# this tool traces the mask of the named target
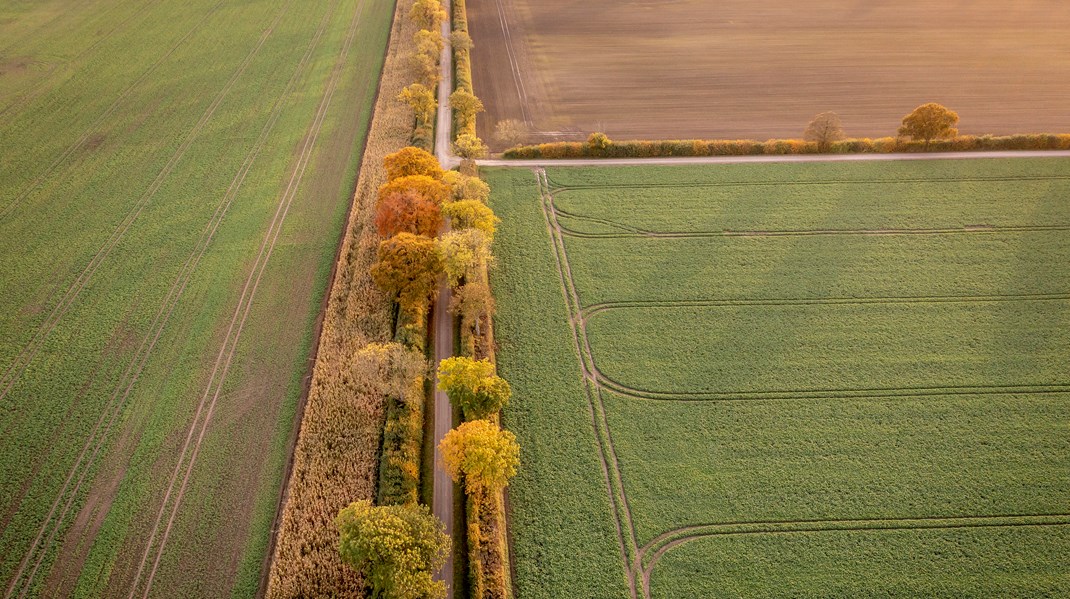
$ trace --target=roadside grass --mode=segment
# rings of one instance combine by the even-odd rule
[[[1066,203],[1065,161],[1012,159],[905,164],[874,163],[706,167],[549,169],[548,174],[562,227],[584,227],[579,236],[565,231],[561,239],[583,311],[575,330],[607,386],[597,395],[620,476],[642,563],[635,576],[651,575],[650,596],[779,596],[789,587],[803,596],[981,596],[1008,589],[1041,595],[1067,592],[1066,566],[1053,557],[1068,551],[1070,381],[1066,380],[1070,281],[1070,203]],[[522,568],[528,556],[550,556],[576,549],[579,533],[561,539],[554,526],[525,527],[573,512],[601,518],[608,535],[585,555],[621,555],[604,474],[585,464],[601,461],[547,225],[531,170],[486,170],[501,227],[497,272],[499,367],[525,401],[509,405],[504,418],[525,449],[525,469],[511,488],[518,585],[542,585],[535,597],[564,593],[573,580],[604,574],[604,566],[574,564],[556,578]],[[902,526],[911,530],[835,530],[835,526]],[[874,234],[868,229],[928,229],[924,234]],[[706,236],[652,238],[648,233],[700,232]],[[782,530],[811,522],[834,530]],[[748,230],[754,235],[724,235],[725,230]]]
[[[39,594],[50,588],[92,597],[125,593],[146,543],[149,530],[253,262],[295,166],[297,150],[312,123],[358,1],[323,4],[262,2],[231,7],[216,2],[152,3],[40,91],[40,95],[0,125],[0,144],[21,149],[5,156],[0,186],[2,271],[0,369],[7,370],[50,316],[111,234],[143,207],[62,316],[4,400],[0,454],[1,579],[5,586],[36,535],[102,414],[111,415],[111,397],[122,397],[114,425],[91,440],[102,444],[31,587]],[[375,92],[392,6],[367,2],[356,33],[358,41],[342,71],[316,147],[257,293],[157,575],[153,595],[247,596],[257,592],[317,315],[355,176],[356,161]],[[246,159],[256,156],[168,320],[159,329],[153,322]],[[96,2],[65,11],[64,18],[97,22],[96,10],[127,11],[119,2]],[[301,61],[322,22],[325,29],[307,63]],[[147,359],[136,382],[128,369],[139,358]],[[141,353],[142,342],[160,334],[151,354]],[[278,101],[278,121],[268,127]],[[219,105],[198,127],[216,99]]]

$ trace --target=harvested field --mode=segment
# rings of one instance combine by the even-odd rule
[[[1070,349],[1070,217],[1064,161],[1059,158],[885,163],[550,169],[546,174],[488,168],[494,210],[503,220],[497,241],[500,266],[494,277],[499,368],[518,396],[538,399],[509,405],[503,418],[525,449],[525,467],[510,487],[519,598],[555,597],[573,591],[593,597],[783,596],[786,588],[801,596],[1060,596],[1070,592],[1070,571],[1060,558],[1070,549],[1070,379],[1065,368]]]
[[[5,596],[166,597],[252,596],[260,585],[318,314],[354,184],[394,8],[392,3],[367,0],[222,2],[215,0],[181,2],[98,0],[74,4],[50,1],[0,6],[0,226],[0,546],[0,582]]]
[[[798,3],[781,0],[762,2],[654,1],[468,0],[475,90],[488,109],[480,124],[480,136],[490,140],[498,119],[520,119],[539,132],[574,132],[570,135],[535,135],[531,141],[546,141],[600,130],[617,139],[658,139],[799,137],[815,113],[837,111],[849,137],[894,136],[900,118],[919,104],[934,100],[960,112],[962,134],[997,134],[1070,131],[1070,114],[1065,108],[1070,70],[1070,4],[1051,0],[1025,0],[1010,7],[1004,2],[936,3],[917,0],[879,4],[862,0],[829,0],[799,8]]]

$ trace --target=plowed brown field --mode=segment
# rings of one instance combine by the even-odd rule
[[[479,135],[489,140],[499,119],[528,120],[537,141],[570,137],[546,132],[572,132],[571,138],[599,129],[614,138],[758,138],[799,136],[814,114],[829,110],[839,113],[848,136],[893,136],[902,116],[921,103],[935,101],[955,109],[961,115],[960,131],[972,134],[1070,131],[1070,35],[1070,5],[1062,0],[948,2],[845,0],[823,0],[801,7],[791,1],[627,0],[468,0],[476,91],[488,108]]]

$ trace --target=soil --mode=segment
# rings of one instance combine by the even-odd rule
[[[903,116],[922,103],[937,101],[959,112],[962,134],[999,134],[1070,131],[1070,112],[1064,109],[1070,88],[1070,4],[1051,0],[1022,0],[1008,10],[1006,2],[934,3],[917,0],[879,4],[863,0],[824,0],[803,10],[789,0],[772,0],[759,4],[737,0],[714,3],[702,0],[660,1],[468,0],[469,25],[473,41],[474,87],[488,109],[480,124],[480,137],[492,141],[495,123],[502,119],[525,120],[524,104],[537,134],[530,141],[580,138],[592,131],[603,131],[613,138],[663,139],[800,137],[810,119],[819,112],[837,111],[849,137],[893,136]]]

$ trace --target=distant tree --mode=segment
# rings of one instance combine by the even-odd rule
[[[529,129],[524,122],[514,119],[507,119],[499,121],[496,125],[494,137],[496,141],[508,147],[514,147],[521,144],[526,139],[529,134]]]
[[[372,279],[379,287],[397,301],[401,309],[407,313],[420,313],[436,295],[438,278],[441,273],[442,265],[433,239],[408,233],[400,233],[380,243],[376,261],[371,270]]]
[[[451,46],[455,51],[462,50],[470,50],[475,46],[469,34],[464,31],[454,31],[450,37],[450,42]]]
[[[375,223],[380,236],[387,238],[403,232],[430,237],[436,236],[441,228],[443,223],[440,204],[413,190],[409,189],[399,192],[392,192],[379,198],[376,209]]]
[[[423,123],[429,123],[433,121],[437,107],[437,101],[434,93],[424,85],[420,83],[413,83],[402,90],[398,97],[398,99],[408,104],[413,109],[416,119]]]
[[[401,193],[407,191],[413,191],[420,194],[437,203],[442,203],[450,198],[450,190],[446,184],[435,178],[425,175],[406,175],[391,180],[380,186],[378,193],[380,199],[394,193]]]
[[[464,159],[476,159],[485,157],[488,153],[488,149],[481,139],[476,136],[469,133],[459,134],[453,144],[454,153]]]
[[[455,229],[475,228],[482,232],[488,241],[492,241],[496,230],[496,226],[499,220],[488,206],[477,200],[467,199],[444,203],[442,209],[444,215],[450,219],[451,227]]]
[[[485,497],[487,493],[503,489],[515,474],[519,464],[519,448],[514,435],[485,420],[474,420],[460,425],[446,434],[439,446],[442,453],[445,468],[455,482],[460,482],[463,477],[467,493],[478,498]]]
[[[484,111],[484,106],[480,99],[471,93],[463,89],[457,89],[450,95],[449,102],[450,106],[455,112],[456,130],[463,131],[470,128],[474,123],[475,118],[477,114]]]
[[[355,384],[363,387],[363,391],[372,394],[396,398],[408,405],[423,401],[423,386],[412,384],[428,373],[428,361],[422,353],[406,347],[399,343],[372,343],[365,346],[358,351],[350,368],[351,379]]]
[[[438,29],[441,24],[447,19],[447,15],[439,0],[415,0],[409,13],[410,17],[419,29],[431,30]]]
[[[472,272],[489,263],[492,259],[489,243],[481,231],[473,228],[448,231],[442,234],[436,241],[444,272],[450,285],[455,288],[462,278],[472,278]]]
[[[819,152],[828,152],[833,142],[843,139],[844,135],[838,115],[834,112],[825,112],[817,115],[808,125],[804,133],[804,138],[806,141],[817,142]]]
[[[446,596],[445,582],[433,580],[433,574],[444,565],[450,550],[450,539],[445,533],[443,523],[429,512],[427,507],[416,504],[375,506],[368,499],[352,503],[338,513],[334,523],[340,534],[339,553],[343,561],[361,573],[372,598],[393,599],[420,599],[441,598]]]
[[[587,142],[588,147],[593,151],[598,153],[603,152],[613,143],[606,134],[600,132],[590,133]]]
[[[466,418],[470,420],[483,419],[499,411],[508,401],[511,395],[511,388],[506,380],[496,375],[494,365],[485,359],[479,360],[461,356],[448,358],[440,362],[438,370],[438,389],[447,393],[452,403],[461,407]]]
[[[898,132],[900,136],[909,136],[915,140],[925,140],[925,150],[929,148],[931,140],[941,138],[955,137],[958,133],[956,126],[959,120],[957,113],[937,103],[928,103],[918,107],[902,119],[902,124]]]
[[[444,172],[436,157],[423,149],[410,146],[388,155],[384,159],[384,165],[387,171],[387,180],[391,181],[404,177],[418,175],[426,176],[436,180],[441,180]]]

